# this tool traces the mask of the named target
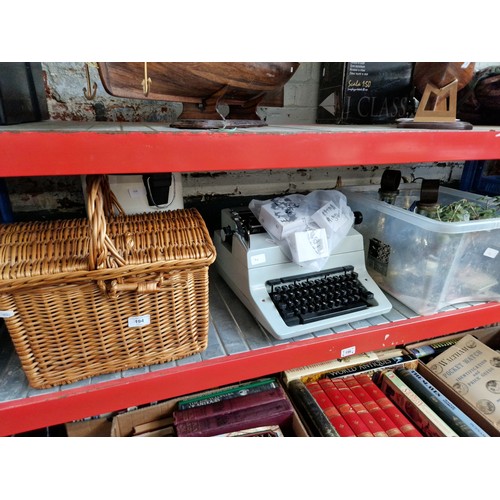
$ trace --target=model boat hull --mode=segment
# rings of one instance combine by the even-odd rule
[[[243,104],[261,95],[281,88],[293,75],[299,64],[295,63],[219,62],[221,63],[205,62],[171,63],[165,62],[148,62],[146,68],[147,77],[151,79],[150,92],[145,95],[142,83],[145,76],[145,62],[107,62],[98,64],[100,76],[105,90],[110,94],[117,97],[201,103],[225,89],[223,100],[227,103],[236,104]]]

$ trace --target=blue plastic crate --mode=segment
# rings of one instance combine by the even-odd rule
[[[478,194],[493,196],[500,195],[500,175],[485,175],[485,171],[490,165],[491,161],[500,162],[500,160],[476,160],[474,161],[466,161],[464,165],[464,169],[461,177],[460,190],[466,191]]]

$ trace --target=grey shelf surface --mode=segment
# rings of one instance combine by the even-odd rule
[[[275,339],[260,327],[250,313],[229,288],[215,270],[211,267],[209,276],[210,290],[210,318],[207,349],[201,353],[168,363],[148,366],[94,377],[73,383],[46,389],[34,389],[29,386],[18,356],[14,350],[7,331],[3,329],[0,333],[0,404],[47,394],[60,393],[74,389],[90,386],[114,380],[123,379],[154,372],[162,371],[203,361],[217,359],[291,343],[329,336],[334,336],[338,333],[398,322],[419,317],[419,315],[391,296],[387,295],[393,306],[392,310],[383,315],[351,323],[286,340]],[[446,310],[450,311],[471,307],[480,303],[475,302],[449,306]]]

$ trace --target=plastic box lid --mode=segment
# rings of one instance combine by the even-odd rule
[[[412,203],[420,199],[420,185],[416,183],[408,183],[399,187],[399,192],[394,205],[383,201],[379,199],[379,185],[350,186],[341,188],[348,199],[364,205],[368,208],[373,209],[404,221],[428,231],[451,234],[459,234],[468,232],[487,231],[500,228],[500,216],[493,218],[479,220],[458,222],[445,222],[433,219],[409,210]],[[485,196],[466,192],[446,187],[439,187],[438,202],[442,205],[448,204],[463,199],[484,205]]]

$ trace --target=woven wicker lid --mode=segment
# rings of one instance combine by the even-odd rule
[[[88,220],[60,221],[4,224],[0,226],[0,278],[6,280],[45,275],[157,263],[167,265],[181,262],[185,265],[207,265],[212,263],[215,258],[215,249],[203,219],[196,209],[178,209],[178,210],[132,215],[110,216],[106,222],[105,233],[101,236]],[[99,266],[92,262],[93,238],[102,239],[106,248],[106,256],[102,258]]]

